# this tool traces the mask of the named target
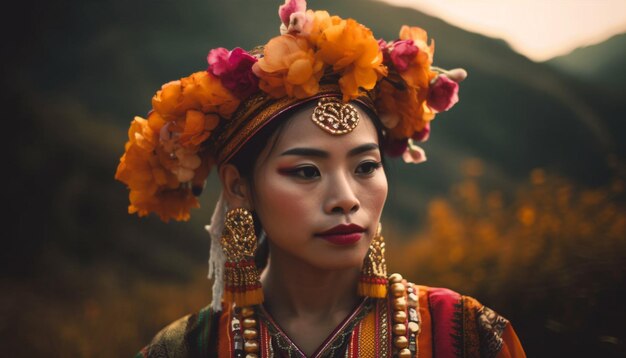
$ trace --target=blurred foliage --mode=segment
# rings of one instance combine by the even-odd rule
[[[0,280],[1,290],[12,294],[0,296],[0,311],[3,317],[2,336],[12,338],[4,342],[4,357],[131,357],[157,333],[165,324],[203,307],[210,299],[206,278],[196,269],[193,281],[152,278],[123,271],[114,265],[109,266],[65,267],[54,266],[44,277],[25,280]],[[60,264],[59,256],[51,259]]]
[[[416,282],[434,286],[451,287],[466,294],[475,296],[509,318],[517,329],[529,356],[622,356],[626,352],[626,331],[623,326],[626,315],[619,298],[626,294],[626,215],[624,180],[616,178],[609,187],[589,189],[578,187],[569,180],[548,174],[542,169],[532,170],[528,183],[519,187],[516,193],[507,198],[501,191],[481,188],[479,177],[482,166],[481,161],[473,160],[465,164],[467,178],[452,188],[450,196],[433,200],[428,205],[428,225],[408,242],[389,244],[390,269],[404,273]]]

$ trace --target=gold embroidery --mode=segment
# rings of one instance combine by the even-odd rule
[[[388,299],[379,300],[380,314],[380,332],[379,339],[380,357],[387,357],[390,342],[389,335],[388,307]]]
[[[359,357],[370,358],[374,358],[376,355],[375,349],[376,343],[376,311],[374,310],[364,318],[362,322],[361,327],[359,334],[360,338],[358,342],[359,344],[358,351],[359,349]]]

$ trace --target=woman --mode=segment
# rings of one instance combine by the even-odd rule
[[[510,323],[473,299],[448,290],[415,285],[394,274],[388,277],[384,259],[384,244],[379,222],[388,190],[382,153],[418,163],[426,159],[423,152],[414,142],[427,140],[434,114],[449,109],[457,100],[457,83],[465,77],[464,70],[444,71],[431,66],[434,45],[428,46],[424,30],[403,26],[399,40],[390,43],[375,40],[370,30],[350,19],[345,20],[322,11],[306,11],[305,1],[287,0],[279,10],[282,34],[251,55],[243,50],[214,49],[208,55],[209,69],[164,85],[152,100],[153,108],[147,119],[136,118],[131,125],[129,140],[115,177],[130,187],[130,212],[142,216],[155,212],[163,219],[187,220],[212,166],[216,166],[223,189],[209,228],[212,240],[209,276],[214,277],[213,304],[196,314],[186,316],[162,330],[138,357],[235,356],[333,357],[338,356],[398,357],[525,356]]]

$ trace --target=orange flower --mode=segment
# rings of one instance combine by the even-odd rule
[[[394,139],[402,139],[411,138],[418,132],[423,131],[428,122],[434,118],[435,114],[426,104],[426,99],[427,93],[422,94],[416,89],[410,86],[403,90],[397,89],[393,85],[386,81],[382,81],[379,85],[379,90],[376,104],[382,119],[389,118],[382,123],[389,129],[390,137]]]
[[[185,109],[193,109],[198,110],[204,113],[216,113],[225,118],[229,118],[239,105],[240,100],[236,97],[227,89],[222,85],[220,80],[206,71],[201,71],[195,73],[188,77],[181,79],[183,90],[183,95],[185,99],[189,99],[193,106]]]
[[[219,117],[214,114],[204,114],[201,112],[193,110],[187,111],[183,131],[179,137],[179,141],[182,146],[195,147],[199,146],[203,141],[207,139],[215,128],[219,123]]]
[[[317,45],[322,33],[329,27],[333,25],[338,25],[342,20],[339,16],[330,16],[327,11],[319,11],[307,10],[307,17],[311,19],[311,23],[308,37],[311,44],[317,47]]]
[[[233,113],[240,101],[221,85],[220,80],[204,71],[195,73],[188,77],[166,84],[153,98],[153,111],[149,114],[148,119],[136,118],[131,127],[125,153],[121,159],[116,175],[117,179],[127,184],[130,190],[130,201],[129,212],[144,216],[151,212],[155,212],[165,221],[170,219],[185,220],[189,218],[189,209],[198,206],[197,200],[191,194],[191,188],[180,184],[192,182],[194,187],[202,187],[200,180],[205,180],[211,167],[202,168],[203,160],[198,153],[202,144],[219,124],[220,118],[227,118]]]
[[[122,157],[116,173],[116,179],[125,183],[132,189],[155,192],[157,186],[172,185],[174,179],[161,164],[156,153],[158,141],[157,136],[148,125],[148,121],[140,117],[136,117],[129,130],[129,140],[126,144],[126,151]]]
[[[162,127],[168,123],[159,113],[155,111],[151,111],[148,115],[147,119],[149,128],[155,133],[160,133]]]
[[[180,187],[180,182],[169,167],[176,165],[176,161],[164,152],[159,144],[159,134],[155,132],[150,124],[157,125],[160,118],[151,116],[152,122],[136,116],[129,129],[129,140],[126,144],[126,151],[120,160],[116,173],[115,178],[126,184],[130,190],[129,196],[130,202],[129,213],[137,213],[141,216],[146,216],[150,211],[158,214],[162,220],[167,221],[171,218],[178,220],[187,220],[189,216],[189,209],[198,206],[197,199],[188,197],[184,192],[189,192],[189,189]]]
[[[419,49],[416,55],[409,64],[408,69],[400,73],[403,79],[411,86],[423,89],[428,88],[430,81],[436,77],[436,73],[430,70],[433,59],[434,51],[434,40],[431,39],[431,45],[427,44],[428,37],[426,31],[418,27],[411,27],[404,25],[401,29],[399,34],[400,40],[413,40],[414,45]]]
[[[324,62],[333,66],[333,70],[341,73],[339,84],[343,92],[345,101],[358,97],[358,89],[361,87],[368,90],[374,88],[378,79],[387,74],[386,68],[383,64],[383,55],[376,40],[369,29],[351,19],[347,19],[327,27],[322,33],[318,40],[319,54]]]
[[[165,121],[171,121],[184,116],[188,110],[196,110],[205,113],[216,113],[225,118],[229,118],[241,101],[231,94],[227,89],[223,87],[219,79],[211,75],[205,71],[201,71],[193,74],[178,81],[173,81],[166,84],[156,93],[152,100],[152,105],[155,111],[159,113]]]
[[[152,105],[155,110],[162,115],[163,119],[171,120],[183,114],[186,110],[182,104],[182,89],[180,80],[175,80],[162,85],[161,89],[152,97]]]
[[[158,186],[168,182],[168,172],[160,164],[154,153],[158,140],[156,135],[148,125],[148,121],[139,117],[135,117],[134,121],[132,122],[128,132],[129,140],[125,145],[126,151],[120,160],[115,176],[116,179],[122,181],[131,189],[140,190],[150,192],[155,192]]]
[[[193,151],[197,151],[202,143],[211,135],[213,130],[218,126],[220,118],[218,115],[211,113],[207,114],[194,110],[187,110],[185,117],[170,121],[165,121],[161,115],[155,111],[151,112],[148,117],[148,127],[155,133],[159,133],[160,144],[165,152],[169,154],[173,153],[176,149],[182,146]]]
[[[137,213],[141,217],[146,216],[151,212],[155,213],[160,217],[162,221],[167,222],[171,219],[179,221],[187,221],[190,217],[190,208],[199,208],[199,203],[197,199],[189,188],[184,189],[168,190],[159,191],[156,195],[151,195],[144,192],[131,190],[129,197],[130,199],[129,214]]]
[[[314,95],[319,89],[319,81],[323,73],[323,62],[316,58],[313,51],[306,39],[286,34],[274,38],[268,42],[264,49],[264,57],[254,64],[253,71],[260,79],[259,87],[275,99],[287,95],[291,97],[302,98]]]

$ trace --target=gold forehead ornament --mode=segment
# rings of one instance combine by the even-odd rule
[[[356,109],[353,105],[344,103],[338,98],[330,97],[326,97],[319,100],[317,105],[314,110],[312,116],[312,120],[321,128],[327,132],[334,135],[340,135],[350,133],[358,125],[359,119],[359,115]]]

